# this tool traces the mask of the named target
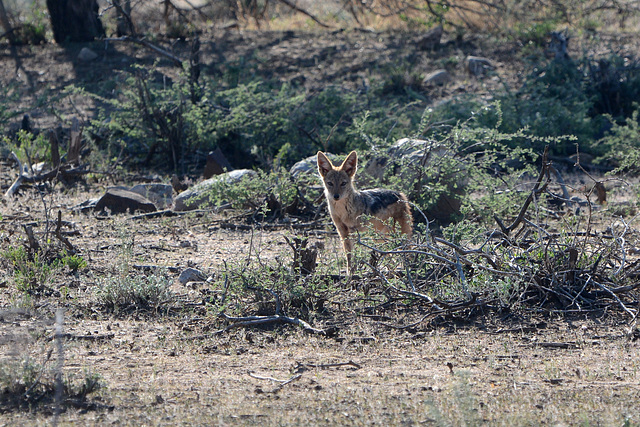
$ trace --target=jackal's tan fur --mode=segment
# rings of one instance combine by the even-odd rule
[[[387,233],[390,231],[387,225],[390,218],[399,224],[402,232],[410,237],[412,230],[412,216],[407,197],[403,193],[386,189],[375,189],[359,191],[354,186],[353,179],[357,169],[357,153],[353,150],[339,167],[334,166],[324,153],[318,152],[317,156],[318,170],[323,181],[330,214],[340,236],[346,256],[349,274],[353,273],[352,257],[353,243],[349,236],[351,232],[362,229],[362,215],[372,215],[371,223],[376,230]]]

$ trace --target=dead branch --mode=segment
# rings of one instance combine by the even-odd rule
[[[61,216],[62,214],[60,210],[58,210],[58,217],[57,224],[55,232],[55,236],[67,247],[69,253],[73,255],[73,254],[78,253],[76,249],[66,237],[62,235],[61,231],[62,221]]]
[[[345,362],[339,362],[335,363],[319,364],[305,363],[297,362],[293,370],[295,372],[300,372],[309,368],[318,368],[323,369],[335,367],[351,366],[357,369],[361,369],[362,367],[361,365],[355,362],[351,361]]]
[[[542,164],[539,176],[534,187],[527,198],[514,222],[508,227],[494,214],[494,218],[503,233],[507,236],[522,222],[530,204],[531,204],[537,195],[544,191],[550,182],[549,171],[551,164],[548,155],[549,146],[546,146],[543,153],[542,160]],[[546,176],[546,182],[542,182]]]
[[[443,311],[451,306],[447,304],[442,302],[438,302],[429,296],[418,292],[402,290],[394,286],[390,286],[390,288],[397,292],[401,294],[418,298],[423,300],[430,304],[437,310]]]
[[[67,162],[70,164],[79,164],[79,160],[81,147],[82,136],[83,130],[79,123],[78,119],[75,117],[73,117],[70,132],[70,137],[69,146],[67,154]]]
[[[267,380],[279,383],[275,388],[267,393],[276,393],[280,390],[286,385],[301,378],[303,374],[297,374],[293,376],[286,380],[281,380],[271,377],[266,377],[257,375],[252,372],[250,372],[247,374],[253,378],[263,380]]]
[[[477,255],[487,260],[491,264],[493,268],[499,268],[495,262],[492,258],[490,254],[487,253],[480,250],[474,250],[476,249],[471,250],[462,248],[455,244],[444,239],[438,237],[434,237],[434,241],[443,244],[452,248],[459,254],[463,256],[468,255]]]
[[[184,68],[183,64],[183,60],[169,52],[143,39],[135,37],[127,36],[124,36],[116,38],[107,38],[104,40],[108,42],[110,41],[115,42],[119,41],[124,42],[130,42],[144,46],[169,59],[175,63],[179,68]]]
[[[44,361],[42,364],[42,367],[37,377],[31,386],[24,392],[23,396],[25,397],[29,396],[31,392],[39,383],[42,376],[46,369],[47,364],[51,358],[53,350],[54,349],[50,348]]]
[[[612,297],[620,306],[625,312],[631,316],[630,324],[632,322],[636,319],[636,318],[638,314],[637,312],[635,313],[625,306],[625,305],[615,293],[611,290],[602,284],[598,282],[594,281],[595,284],[603,290],[612,296]]]
[[[261,325],[276,323],[284,323],[296,325],[301,327],[306,331],[317,334],[325,335],[327,333],[322,329],[318,329],[313,327],[306,322],[300,319],[281,315],[261,316],[234,317],[228,316],[221,312],[220,316],[226,320],[233,322],[225,328],[214,333],[216,335],[218,335],[233,329],[240,327],[251,327]]]
[[[308,241],[309,240],[297,237],[290,239],[284,235],[284,239],[291,248],[293,252],[293,269],[298,274],[307,275],[311,274],[315,271],[317,264],[317,259],[318,251],[316,247],[307,248]]]
[[[289,7],[295,11],[303,14],[307,16],[319,25],[324,28],[331,28],[333,27],[320,21],[319,19],[309,12],[293,3],[288,0],[277,0]]]
[[[11,152],[11,157],[17,162],[18,166],[18,177],[10,187],[5,193],[4,198],[10,198],[15,195],[22,183],[25,178],[26,173],[24,171],[22,163],[14,152]]]
[[[23,224],[23,227],[27,236],[29,247],[32,252],[32,253],[36,253],[39,249],[40,247],[38,242],[34,235],[33,229],[31,225],[29,224]]]
[[[165,210],[145,213],[143,214],[139,214],[126,218],[130,220],[149,219],[161,217],[170,217],[184,215],[189,214],[193,214],[196,210],[180,212],[181,211],[174,211],[171,209],[167,209]],[[201,213],[205,211],[200,210]]]
[[[52,180],[57,177],[68,178],[75,178],[92,172],[84,165],[74,168],[72,168],[67,165],[62,165],[57,168],[45,173],[33,176],[24,171],[20,174],[11,186],[5,193],[4,197],[7,199],[13,197],[24,183],[38,183]],[[23,171],[23,167],[16,155],[15,159],[18,164],[18,169]],[[11,156],[15,156],[13,152]]]
[[[59,142],[56,130],[49,130],[48,135],[51,148],[51,158],[54,169],[58,169],[60,165]]]
[[[478,300],[477,295],[472,294],[470,300],[448,305],[444,308],[438,308],[427,313],[417,321],[407,325],[395,325],[383,322],[378,322],[379,324],[393,329],[402,330],[410,329],[414,328],[428,319],[440,315],[451,315],[456,312],[466,309],[477,307],[482,307],[486,306],[486,302],[482,300]],[[445,305],[441,302],[438,302],[442,305]]]
[[[220,228],[230,230],[235,230],[248,231],[256,229],[270,230],[281,229],[301,229],[306,230],[320,227],[323,223],[320,221],[314,221],[306,223],[290,224],[292,223],[282,224],[276,223],[270,224],[268,223],[252,225],[240,224],[232,223],[225,221],[220,223]]]
[[[386,255],[405,254],[423,255],[432,258],[436,261],[442,262],[454,267],[458,267],[456,260],[448,259],[449,254],[443,253],[437,248],[430,245],[423,245],[417,246],[418,248],[423,247],[441,252],[441,255],[435,253],[417,249],[383,250],[370,245],[362,241],[360,236],[358,235],[357,243],[378,253]],[[506,276],[519,276],[520,272],[507,271],[499,270],[484,266],[481,264],[475,263],[465,258],[460,258],[461,262],[465,264],[497,275]]]

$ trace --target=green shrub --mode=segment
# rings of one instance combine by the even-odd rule
[[[187,71],[172,83],[156,82],[152,73],[139,66],[125,76],[113,98],[108,99],[92,95],[103,105],[96,120],[92,121],[92,135],[99,135],[97,147],[105,152],[108,159],[118,156],[137,161],[183,171],[193,161],[195,152],[206,152],[219,147],[235,167],[272,167],[276,164],[286,166],[319,150],[338,152],[367,146],[360,138],[354,119],[369,111],[367,134],[386,135],[402,135],[396,124],[413,124],[419,120],[421,108],[416,108],[415,103],[400,103],[377,97],[372,93],[359,93],[340,90],[332,86],[308,97],[302,89],[291,85],[254,80],[234,82],[230,87],[211,80],[205,81],[199,91],[202,95],[194,99],[190,95],[191,85]],[[72,88],[69,93],[83,93],[82,89]],[[390,118],[389,111],[395,112]]]
[[[536,174],[535,163],[538,155],[533,149],[519,147],[525,143],[530,146],[558,141],[562,138],[538,138],[526,131],[507,133],[500,131],[502,124],[502,112],[499,102],[482,109],[470,119],[445,127],[432,128],[430,124],[438,114],[427,109],[421,123],[413,137],[429,141],[428,145],[415,147],[411,155],[398,158],[388,151],[394,142],[376,138],[376,152],[371,154],[377,159],[385,158],[385,175],[380,185],[387,186],[403,191],[429,218],[446,222],[467,216],[474,221],[492,222],[494,213],[508,218],[516,211],[526,195],[513,190],[523,173]]]
[[[522,88],[511,96],[507,94],[500,97],[503,113],[503,125],[501,129],[506,132],[516,132],[521,129],[527,129],[528,133],[538,137],[559,137],[571,134],[581,141],[593,141],[599,129],[590,114],[593,101],[585,90],[582,69],[572,61],[552,61],[545,67],[530,74]],[[568,155],[575,151],[574,145],[564,138],[551,146],[552,153],[559,155]],[[540,153],[547,142],[542,140],[529,140],[535,144],[529,146]]]
[[[2,253],[2,257],[9,262],[10,267],[13,271],[13,280],[18,290],[30,294],[42,292],[48,285],[51,278],[59,267],[58,261],[48,261],[39,251],[30,255],[22,245],[18,247],[11,247]]]
[[[606,153],[606,158],[600,159],[614,164],[615,168],[612,173],[618,173],[623,172],[636,173],[640,172],[640,107],[637,106],[631,117],[627,119],[620,125],[609,116],[612,127],[606,136],[602,138],[601,142]]]
[[[285,168],[279,168],[270,172],[258,170],[255,176],[247,176],[238,182],[222,179],[217,180],[204,195],[213,206],[221,206],[228,203],[235,209],[247,209],[271,218],[284,216],[288,214],[302,214],[312,207],[311,199],[318,195],[308,195],[308,184],[315,181],[315,177],[303,174],[297,179],[293,178]]]
[[[39,162],[51,162],[51,155],[50,144],[47,137],[42,133],[35,135],[32,133],[20,129],[12,140],[5,136],[4,141],[9,151],[14,152],[18,157],[25,167],[30,167]],[[63,150],[60,155],[64,154]]]
[[[119,274],[108,277],[101,282],[97,291],[98,300],[108,312],[118,312],[130,310],[134,310],[151,311],[159,309],[162,304],[169,302],[173,299],[173,294],[170,289],[171,279],[165,276],[153,274],[148,276],[140,275],[131,275],[125,276]]]
[[[19,360],[6,359],[0,362],[0,406],[0,412],[4,412],[12,407],[24,407],[30,409],[39,404],[48,403],[54,400],[56,392],[56,367],[39,364],[27,356]],[[90,372],[85,372],[80,379],[70,375],[62,377],[62,403],[70,399],[84,399],[90,394],[95,393],[104,388],[106,384],[100,375]]]
[[[77,255],[70,255],[66,254],[61,260],[61,263],[66,266],[74,273],[87,267],[87,263],[81,256]]]

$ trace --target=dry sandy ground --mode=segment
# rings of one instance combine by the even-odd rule
[[[63,424],[128,425],[302,425],[479,425],[619,425],[640,423],[640,362],[637,342],[619,315],[600,314],[598,318],[537,316],[511,321],[497,315],[422,325],[404,332],[387,328],[378,320],[333,307],[330,314],[312,314],[309,321],[316,326],[335,325],[338,333],[331,337],[310,335],[292,326],[238,329],[217,335],[213,333],[223,325],[203,303],[199,288],[184,287],[175,280],[172,289],[186,308],[169,314],[136,312],[117,316],[104,312],[96,302],[95,292],[103,278],[113,274],[122,257],[122,243],[133,238],[132,264],[178,267],[169,273],[174,279],[187,266],[197,267],[212,275],[220,274],[223,263],[246,258],[250,244],[266,261],[291,258],[283,237],[286,231],[254,232],[221,230],[219,218],[207,214],[133,221],[124,215],[102,220],[66,209],[89,195],[79,191],[47,198],[54,213],[59,208],[79,233],[69,238],[89,264],[77,277],[68,273],[55,276],[50,286],[52,290],[68,289],[66,299],[58,293],[26,303],[12,284],[7,263],[2,263],[0,363],[20,363],[26,355],[41,364],[53,343],[53,313],[57,307],[65,307],[64,373],[80,379],[88,372],[100,374],[106,387],[88,400],[93,405],[68,409],[58,420]],[[3,208],[1,251],[23,240],[20,224],[33,220],[40,221],[36,236],[42,236],[40,199],[29,192]],[[2,425],[49,425],[53,420],[51,405],[32,410],[10,410],[0,416]],[[321,263],[336,264],[339,253],[335,235],[319,233],[327,248],[321,256]],[[353,290],[344,282],[338,282],[346,295]]]
[[[44,198],[52,215],[61,209],[68,231],[78,231],[69,237],[89,266],[77,276],[62,271],[48,284],[53,294],[28,300],[14,287],[8,263],[0,262],[0,365],[19,366],[27,355],[40,364],[53,348],[53,316],[57,306],[65,309],[64,373],[82,378],[87,371],[101,375],[106,386],[79,408],[70,408],[58,418],[62,425],[401,425],[640,425],[640,390],[638,342],[619,313],[567,318],[537,315],[509,318],[493,315],[425,324],[404,333],[384,326],[380,322],[332,304],[330,314],[312,315],[309,321],[316,326],[335,325],[338,333],[331,337],[309,335],[290,325],[213,333],[223,325],[203,301],[202,290],[208,286],[186,287],[176,281],[179,272],[192,265],[218,278],[225,262],[239,264],[251,253],[266,262],[291,259],[283,237],[289,230],[254,233],[222,229],[221,218],[208,214],[131,221],[126,215],[103,219],[70,211],[77,203],[101,194],[108,183],[56,187],[53,197]],[[284,80],[296,80],[312,91],[330,84],[361,86],[373,68],[407,54],[403,34],[379,35],[345,31],[323,37],[313,34],[229,32],[203,42],[203,60],[213,73],[217,59],[249,58],[249,66],[263,74],[276,73]],[[76,60],[78,48],[20,48],[18,62],[6,49],[1,52],[0,73],[8,97],[17,96],[16,107],[30,114],[38,128],[47,129],[59,123],[49,110],[80,116],[89,113],[93,105],[50,101],[46,96],[75,81],[100,94],[111,84],[114,72],[135,63],[151,65],[156,58],[133,46],[95,44],[101,56],[96,63],[84,64]],[[117,316],[100,309],[95,292],[123,259],[123,244],[131,240],[134,244],[127,263],[171,267],[174,294],[184,309],[167,313],[134,312]],[[23,244],[23,223],[35,222],[36,237],[44,238],[44,212],[40,195],[28,190],[14,202],[0,204],[0,251]],[[473,42],[422,55],[421,71],[430,72],[450,59],[478,53],[491,57],[513,82],[521,78],[515,65],[501,60],[511,56],[511,46],[485,53]],[[468,80],[462,60],[452,70],[455,83],[428,96],[443,97],[500,86],[501,82]],[[0,425],[44,425],[53,423],[51,404],[30,411],[12,409],[0,414]],[[329,225],[313,234],[326,245],[319,262],[331,271],[341,257],[337,240]],[[3,192],[15,177],[12,164],[2,163],[0,182]],[[348,297],[354,290],[342,280],[334,285]],[[169,74],[172,66],[162,60],[159,68]]]
[[[558,322],[536,331],[488,331],[481,327],[436,330],[415,334],[394,334],[361,321],[343,330],[338,339],[308,336],[292,329],[241,331],[224,336],[193,339],[177,321],[123,319],[98,321],[69,319],[65,329],[69,334],[105,336],[103,340],[69,340],[65,345],[65,372],[80,375],[87,369],[100,374],[108,387],[92,400],[102,406],[90,411],[70,409],[59,417],[62,423],[134,425],[189,424],[204,425],[253,424],[278,425],[388,425],[411,424],[456,425],[623,425],[626,419],[634,426],[639,422],[640,379],[638,375],[638,342],[631,342],[620,329],[588,321]],[[44,424],[52,422],[52,416],[39,412],[6,412],[1,418],[7,425]],[[2,323],[3,332],[20,330],[34,325],[28,318]],[[49,345],[43,337],[33,345],[43,350],[33,356],[39,359]]]

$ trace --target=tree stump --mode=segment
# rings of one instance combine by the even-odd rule
[[[97,0],[47,0],[46,3],[49,11],[51,23],[55,41],[59,44],[70,42],[87,42],[105,36],[105,31],[98,14],[99,10]]]

